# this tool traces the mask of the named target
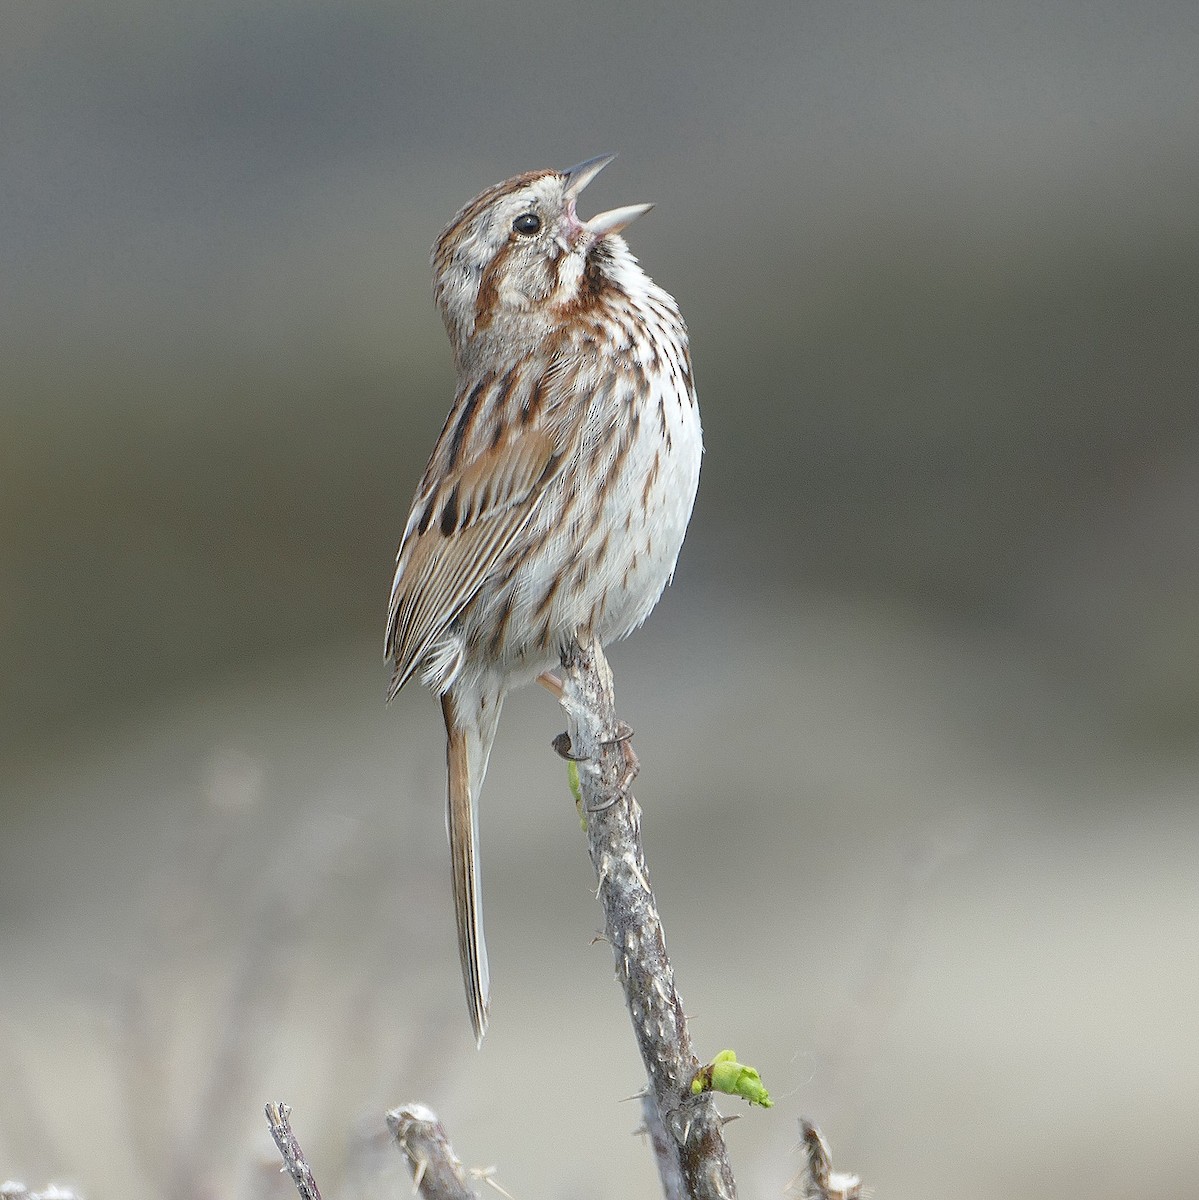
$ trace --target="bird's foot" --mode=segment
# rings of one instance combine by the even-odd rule
[[[628,796],[629,790],[639,771],[639,760],[631,745],[634,730],[625,721],[618,721],[613,737],[600,742],[603,747],[620,746],[622,755],[623,768],[615,793],[606,803],[587,807],[586,811],[593,812],[604,811]],[[564,732],[553,739],[552,746],[556,753],[569,762],[578,763],[587,759],[573,753],[569,734]]]
[[[640,768],[639,760],[631,744],[633,728],[623,721],[618,721],[615,736],[602,744],[606,745],[620,745],[623,761],[623,768],[615,796],[604,805],[599,806],[599,810],[609,807],[627,797]]]

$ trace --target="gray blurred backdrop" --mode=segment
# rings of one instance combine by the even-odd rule
[[[619,151],[587,205],[658,202],[629,238],[648,270],[678,298],[690,325],[708,444],[699,502],[674,587],[644,631],[612,654],[623,713],[638,730],[645,837],[682,989],[703,1054],[731,1046],[760,1069],[779,1102],[728,1129],[743,1196],[778,1196],[799,1166],[797,1115],[809,1114],[881,1197],[1193,1196],[1199,1186],[1199,813],[1199,418],[1199,6],[1188,2],[632,4],[336,2],[23,2],[0,17],[0,1176],[74,1182],[91,1198],[282,1196],[260,1106],[286,1098],[327,1196],[398,1195],[397,1162],[378,1136],[384,1107],[418,1097],[439,1109],[467,1162],[490,1166],[518,1197],[654,1195],[653,1171],[633,1129],[640,1073],[591,896],[591,872],[551,739],[563,721],[543,694],[510,701],[484,799],[484,866],[494,983],[493,1033],[476,1054],[460,994],[442,830],[442,740],[435,703],[417,688],[383,708],[382,624],[396,537],[453,388],[448,349],[429,295],[427,248],[456,209],[484,186],[519,171]]]

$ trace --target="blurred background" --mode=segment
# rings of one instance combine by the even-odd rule
[[[430,297],[427,249],[459,205],[514,172],[621,152],[585,197],[590,211],[653,199],[629,241],[689,319],[708,444],[699,502],[674,586],[644,631],[611,653],[623,715],[637,728],[645,838],[681,988],[702,1055],[730,1046],[762,1072],[778,1103],[727,1130],[743,1196],[779,1196],[800,1165],[798,1115],[809,1115],[880,1197],[1194,1196],[1199,1085],[1199,541],[1199,9],[1192,2],[635,3],[178,2],[24,2],[3,15],[0,180],[0,1176],[74,1183],[90,1198],[284,1196],[261,1105],[284,1098],[326,1196],[398,1196],[402,1169],[381,1138],[383,1109],[418,1098],[439,1110],[461,1155],[521,1197],[653,1196],[657,1185],[629,1097],[642,1079],[592,897],[593,878],[551,738],[564,722],[544,694],[509,701],[483,802],[484,875],[494,991],[492,1031],[480,1055],[470,1042],[453,939],[442,816],[443,742],[435,702],[416,688],[384,708],[383,621],[395,542],[453,389],[448,348]]]

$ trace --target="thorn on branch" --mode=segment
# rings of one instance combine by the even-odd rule
[[[692,1095],[689,1085],[700,1065],[693,1051],[666,946],[660,915],[650,884],[640,832],[641,811],[630,789],[639,764],[630,746],[631,729],[616,717],[612,673],[600,645],[592,636],[565,646],[562,656],[562,702],[569,734],[556,745],[587,765],[571,774],[572,790],[582,807],[589,852],[597,879],[597,897],[604,907],[606,936],[613,948],[615,965],[649,1083],[649,1092],[643,1103],[665,1196],[670,1200],[731,1200],[737,1193],[721,1132],[720,1120],[709,1094]]]
[[[425,1200],[479,1200],[477,1191],[471,1187],[461,1163],[454,1154],[444,1129],[435,1113],[425,1105],[413,1103],[391,1110],[387,1115],[387,1125],[408,1163],[413,1175],[414,1187]],[[490,1171],[480,1175],[489,1185],[501,1190],[489,1177]]]
[[[515,1200],[515,1197],[497,1182],[494,1177],[496,1170],[495,1166],[488,1168],[472,1168],[470,1172],[472,1177],[481,1181],[507,1200]]]
[[[827,1142],[819,1129],[805,1117],[800,1122],[808,1162],[803,1173],[807,1176],[802,1194],[806,1200],[861,1200],[865,1193],[860,1177],[853,1174],[833,1170],[830,1150]]]

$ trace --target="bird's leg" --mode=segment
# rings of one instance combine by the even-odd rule
[[[625,721],[618,719],[613,737],[602,742],[604,746],[620,745],[623,761],[623,769],[614,798],[605,805],[599,806],[599,811],[626,797],[640,769],[639,760],[631,745],[631,740],[634,734],[632,727]]]
[[[627,794],[639,772],[640,766],[638,757],[632,747],[630,740],[625,739],[620,742],[624,761],[624,770],[619,786],[621,796]]]
[[[564,697],[564,686],[562,680],[551,671],[547,670],[536,676],[536,682],[542,686],[553,695],[560,703]]]
[[[564,701],[565,692],[562,680],[550,670],[542,671],[537,677],[535,681],[547,690],[560,702]],[[583,761],[581,757],[574,755],[571,751],[571,743],[568,733],[564,732],[555,737],[551,744],[556,753],[561,757],[569,762],[576,762]]]
[[[624,766],[615,796],[610,802],[587,811],[602,811],[626,796],[639,771],[639,761],[630,743],[635,731],[628,723],[618,719],[612,737],[601,742],[604,747],[619,745],[623,756]],[[564,697],[564,686],[561,679],[551,671],[547,670],[536,676],[536,682],[545,688],[561,702]],[[573,754],[569,734],[564,732],[553,739],[552,747],[558,755],[569,762],[584,761],[583,757]]]
[[[604,811],[627,797],[632,784],[639,772],[639,760],[631,745],[631,740],[634,731],[625,721],[618,720],[613,737],[600,742],[603,747],[620,745],[623,761],[623,769],[612,799],[603,804],[590,807],[585,811],[592,812]]]

